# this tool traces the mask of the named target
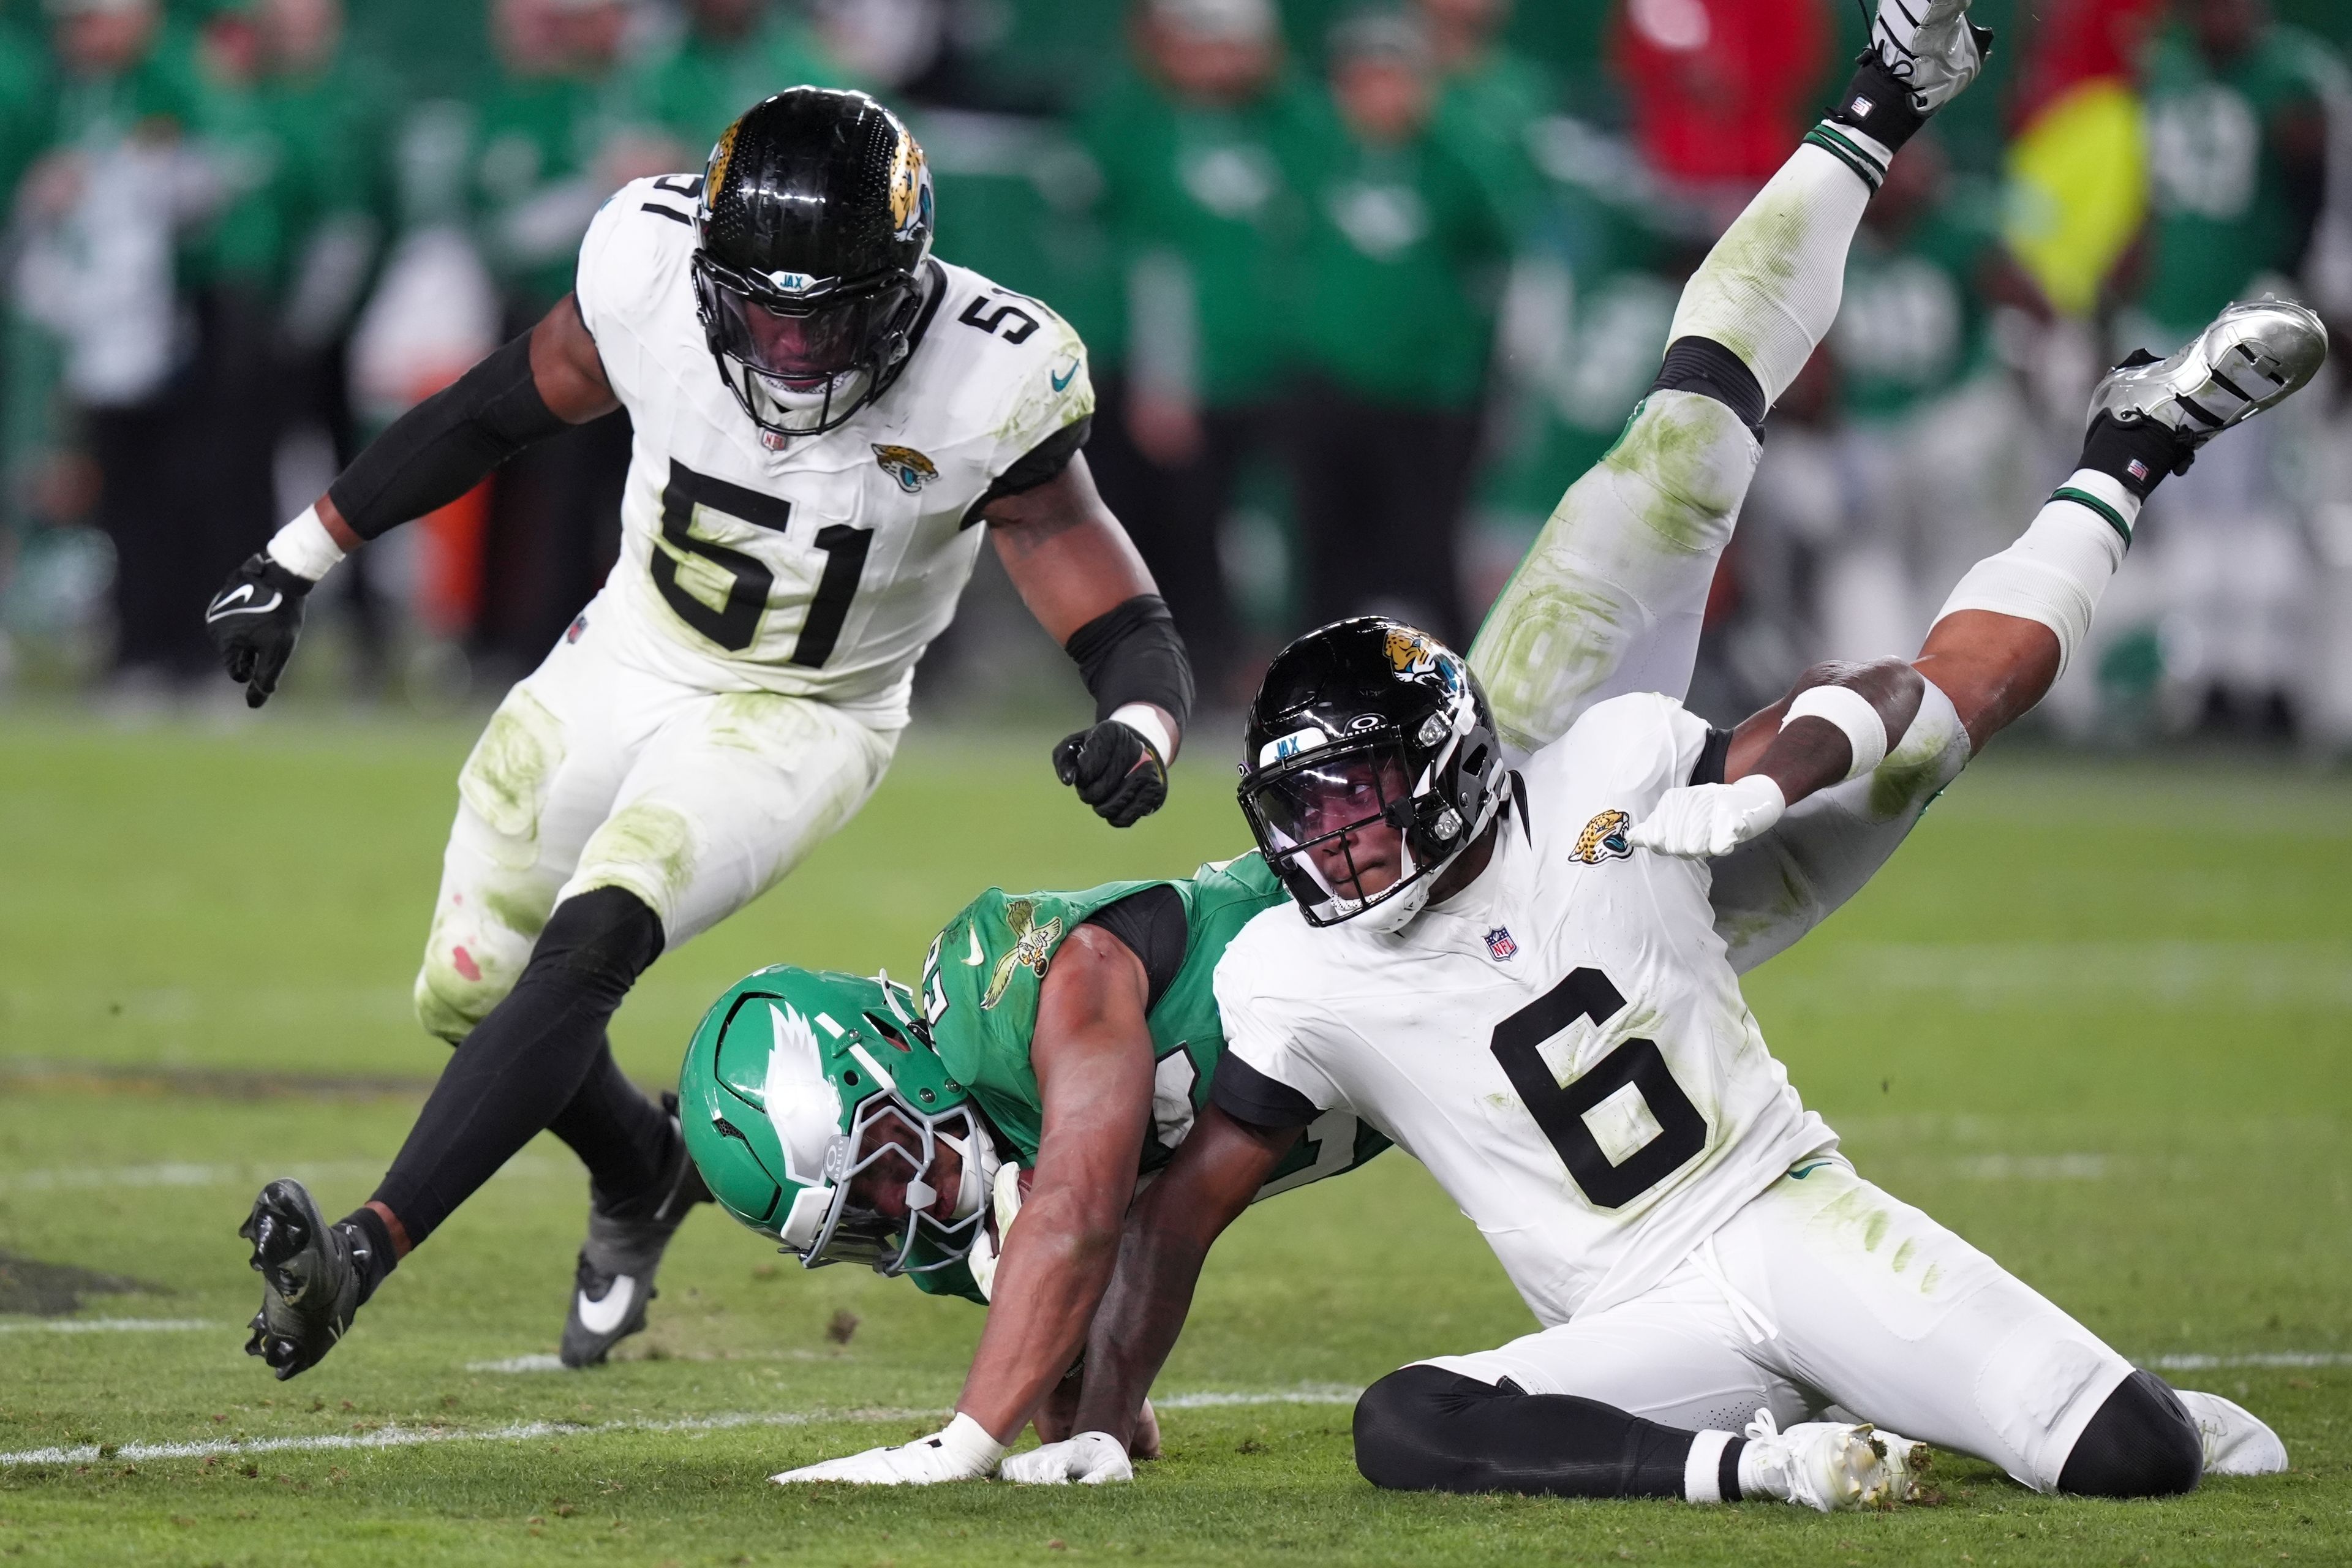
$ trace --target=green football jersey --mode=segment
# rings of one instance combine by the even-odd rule
[[[1893,421],[1954,389],[1991,362],[1990,319],[1976,281],[1980,265],[1998,244],[1997,193],[1976,182],[1961,177],[1943,201],[1895,234],[1864,224],[1850,250],[1840,311],[1828,339],[1846,410],[1865,421]]]
[[[2295,28],[2272,26],[2242,56],[2217,65],[2205,58],[2186,33],[2176,28],[2159,37],[2148,52],[2144,76],[2152,189],[2147,279],[2139,304],[2159,325],[2183,336],[2197,330],[2263,273],[2291,271],[2298,258],[2291,254],[2296,230],[2286,171],[2271,131],[2281,115],[2320,111],[2324,82],[2336,67],[2326,45]]]
[[[971,1090],[1002,1141],[1005,1159],[1035,1164],[1043,1110],[1030,1053],[1042,984],[1061,942],[1095,913],[1123,898],[1155,886],[1171,886],[1184,903],[1188,931],[1184,963],[1147,1017],[1156,1060],[1151,1131],[1139,1167],[1147,1173],[1166,1164],[1208,1101],[1210,1083],[1226,1044],[1213,990],[1213,974],[1227,945],[1250,920],[1290,897],[1255,852],[1234,860],[1203,866],[1188,880],[1114,882],[1083,891],[1012,894],[992,888],[968,905],[940,932],[926,958],[920,989],[934,1046],[954,1079]],[[1260,1192],[1261,1198],[1357,1167],[1389,1146],[1388,1140],[1342,1111],[1316,1121]],[[918,1275],[924,1289],[963,1294],[959,1281]]]

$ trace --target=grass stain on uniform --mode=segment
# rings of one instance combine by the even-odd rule
[[[587,845],[581,865],[595,885],[616,885],[659,895],[658,907],[675,900],[690,882],[695,863],[692,826],[681,812],[667,805],[641,801],[619,811],[595,832]]]
[[[549,781],[562,754],[562,724],[531,693],[520,689],[510,693],[493,715],[460,773],[460,796],[500,836],[520,844],[535,844]]]

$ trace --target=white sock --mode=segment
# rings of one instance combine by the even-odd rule
[[[1685,289],[1668,338],[1706,337],[1730,348],[1755,374],[1769,404],[1777,400],[1804,366],[1833,321],[1841,299],[1848,250],[1873,188],[1845,156],[1811,143],[1800,146],[1720,238]],[[1883,166],[1886,150],[1859,133],[1839,127],[1846,141],[1875,151]]]
[[[1726,1447],[1734,1440],[1734,1434],[1723,1431],[1705,1430],[1696,1434],[1685,1461],[1684,1493],[1686,1501],[1693,1503],[1711,1503],[1724,1501],[1719,1486],[1721,1456]]]
[[[2050,627],[2060,642],[2061,674],[2086,637],[2101,595],[2122,561],[2142,503],[2116,479],[2095,470],[2080,469],[2055,491],[2026,531],[2008,550],[1980,562],[1965,575],[1938,613],[1937,621],[1959,610],[1983,610],[2038,622]]]

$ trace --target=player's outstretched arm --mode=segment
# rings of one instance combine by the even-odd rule
[[[1004,1236],[985,1328],[958,1406],[1002,1442],[1012,1442],[1077,1358],[1112,1271],[1150,1116],[1154,1064],[1146,1014],[1150,984],[1143,963],[1118,938],[1097,926],[1081,925],[1060,947],[1042,987],[1030,1058],[1037,1077],[1043,1114],[1034,1176],[1017,1219]]]
[[[1669,789],[1627,836],[1635,847],[1686,858],[1717,858],[1770,829],[1789,805],[1823,789],[1874,770],[1916,716],[1926,684],[1916,669],[1898,658],[1859,664],[1826,663],[1809,668],[1782,700],[1745,721],[1734,732],[1721,782]]]
[[[455,501],[521,447],[615,409],[617,402],[573,297],[567,294],[531,331],[491,353],[454,384],[406,412],[360,454],[320,499],[236,570],[206,611],[207,628],[230,678],[247,683],[248,706],[259,707],[272,692],[299,637],[306,595],[345,554],[388,530]]]
[[[1138,1416],[1153,1381],[1181,1332],[1207,1253],[1217,1237],[1246,1208],[1301,1134],[1302,1129],[1265,1130],[1239,1121],[1213,1104],[1205,1109],[1171,1163],[1130,1210],[1121,1235],[1116,1268],[1087,1335],[1086,1369],[1073,1439],[1006,1461],[1002,1472],[1006,1479],[1045,1481],[1125,1479],[1124,1456],[1135,1438]]]
[[[1076,454],[1057,475],[1040,485],[996,499],[982,511],[1001,561],[1036,620],[1075,659],[1097,704],[1097,723],[1061,741],[1052,754],[1057,775],[1113,826],[1128,826],[1158,808],[1166,799],[1167,766],[1176,756],[1194,691],[1189,658],[1147,567],[1097,489],[1082,454]]]

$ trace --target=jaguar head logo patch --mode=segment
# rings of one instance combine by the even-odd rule
[[[1630,857],[1631,846],[1624,831],[1632,825],[1629,816],[1621,810],[1608,809],[1593,816],[1583,828],[1571,853],[1571,858],[1587,865],[1597,865],[1606,858]]]
[[[929,482],[939,478],[939,469],[926,455],[907,447],[876,444],[871,447],[878,466],[894,479],[904,492],[911,495],[919,492]]]

